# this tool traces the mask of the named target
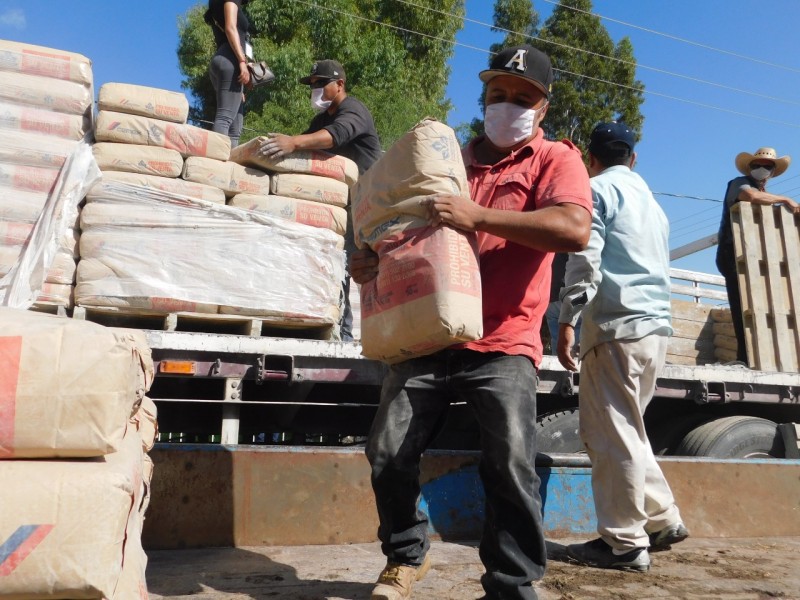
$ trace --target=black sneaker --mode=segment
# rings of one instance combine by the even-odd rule
[[[689,533],[684,524],[680,522],[669,526],[659,531],[655,532],[649,534],[650,550],[657,551],[666,550],[670,548],[672,544],[678,543],[689,537]]]
[[[600,538],[581,544],[574,544],[568,545],[566,551],[568,556],[578,562],[592,567],[633,571],[646,572],[650,569],[650,558],[646,548],[637,548],[620,555],[614,553],[612,547]]]

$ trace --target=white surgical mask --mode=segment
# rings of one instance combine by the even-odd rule
[[[312,107],[315,111],[320,112],[327,110],[330,106],[332,102],[331,100],[323,100],[322,95],[323,97],[324,88],[311,89],[311,103]]]
[[[757,181],[762,181],[767,179],[772,172],[772,170],[764,167],[757,167],[759,168],[752,169],[750,173],[751,177]]]
[[[486,107],[484,124],[486,135],[493,144],[501,149],[511,147],[531,136],[538,109],[522,107],[512,103],[503,102],[490,105]]]

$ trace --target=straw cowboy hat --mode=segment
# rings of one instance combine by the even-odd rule
[[[746,152],[739,153],[736,157],[735,162],[737,170],[744,175],[749,175],[751,171],[750,163],[756,160],[769,160],[775,164],[775,168],[772,177],[776,177],[785,172],[792,160],[788,155],[778,158],[775,149],[767,147],[761,147],[753,155]]]

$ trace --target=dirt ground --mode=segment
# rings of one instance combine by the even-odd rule
[[[668,551],[651,554],[652,566],[649,573],[643,574],[590,568],[570,563],[564,552],[565,544],[586,540],[568,539],[548,542],[549,562],[546,577],[536,585],[540,600],[625,600],[680,599],[764,600],[773,598],[800,600],[800,538],[738,539],[689,539]],[[377,543],[336,546],[259,547],[149,552],[148,585],[152,600],[248,600],[368,600],[373,583],[384,562]],[[431,549],[432,571],[414,587],[414,600],[473,600],[483,595],[479,580],[483,570],[474,544],[434,542]]]

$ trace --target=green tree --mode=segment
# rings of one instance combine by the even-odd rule
[[[567,138],[585,150],[592,129],[600,121],[623,120],[640,133],[644,118],[639,109],[643,101],[643,84],[635,79],[636,64],[630,40],[625,36],[616,46],[599,18],[592,15],[592,0],[561,0],[540,31],[534,45],[549,54],[554,65],[555,77],[552,95],[552,104],[542,127],[550,139]]]
[[[266,60],[276,75],[275,83],[248,91],[242,141],[270,132],[297,133],[304,131],[314,114],[309,102],[309,89],[297,82],[300,77],[307,75],[314,60],[332,57],[342,63],[347,73],[347,91],[370,107],[383,146],[388,147],[425,115],[445,121],[452,104],[444,97],[450,68],[446,65],[454,49],[455,34],[463,24],[464,0],[312,0],[305,2],[290,0],[251,0],[246,9],[256,31],[253,41],[256,58]],[[191,119],[206,125],[213,120],[215,108],[214,93],[208,75],[208,66],[213,53],[213,34],[201,17],[206,7],[204,3],[189,10],[179,23],[180,38],[178,52],[180,66],[185,78],[182,86],[193,95]],[[444,19],[442,12],[457,15]]]
[[[640,133],[644,118],[639,109],[643,101],[643,84],[635,79],[636,64],[632,45],[628,37],[622,38],[616,46],[598,17],[591,14],[592,0],[561,0],[543,26],[538,29],[539,17],[530,0],[495,0],[494,30],[506,33],[503,41],[490,47],[492,54],[507,46],[529,43],[548,54],[553,64],[555,77],[550,107],[542,126],[548,139],[569,139],[582,148],[586,148],[591,130],[600,121],[623,120]],[[483,119],[474,119],[470,124],[457,127],[459,138],[463,141],[483,132]],[[483,97],[480,101],[483,110]]]

